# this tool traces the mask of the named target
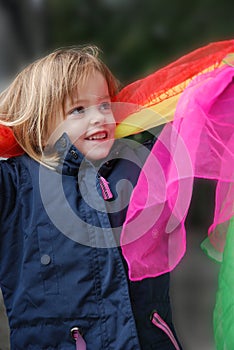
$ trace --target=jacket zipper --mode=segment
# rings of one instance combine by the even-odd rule
[[[156,311],[153,311],[153,312],[151,316],[151,320],[154,325],[159,328],[164,332],[165,332],[173,344],[176,350],[180,350],[180,347],[175,337],[170,328],[167,324],[160,316]]]

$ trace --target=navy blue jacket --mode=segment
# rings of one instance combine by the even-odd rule
[[[142,146],[135,147],[129,140],[116,142],[108,158],[101,163],[92,163],[83,157],[64,134],[56,144],[61,161],[54,172],[25,155],[1,161],[0,170],[0,281],[10,325],[11,333],[11,346],[13,350],[48,349],[75,350],[75,344],[70,334],[71,327],[79,327],[89,350],[126,350],[151,349],[170,350],[175,349],[167,335],[151,323],[150,316],[153,309],[157,310],[174,332],[172,323],[169,296],[169,274],[137,282],[128,281],[127,268],[118,244],[122,225],[133,186],[135,186],[139,173],[148,152],[147,148]],[[103,200],[100,182],[103,177],[107,180],[114,197],[107,201]]]

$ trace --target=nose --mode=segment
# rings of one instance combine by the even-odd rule
[[[98,107],[94,106],[95,107],[90,108],[89,112],[90,114],[90,124],[96,125],[101,124],[103,124],[104,123],[106,118],[104,114],[100,111]]]

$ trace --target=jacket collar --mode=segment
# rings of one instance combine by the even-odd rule
[[[99,161],[91,162],[90,160],[86,159],[84,155],[72,144],[67,134],[65,132],[57,141],[54,147],[59,157],[59,161],[56,167],[56,171],[63,174],[72,176],[77,175],[80,166],[82,162],[84,162],[93,166],[98,169],[99,174],[106,177],[111,170],[114,164],[118,159],[121,150],[124,146],[120,140],[116,140],[109,154],[106,158]]]

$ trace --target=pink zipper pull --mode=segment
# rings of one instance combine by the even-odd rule
[[[176,350],[180,350],[180,348],[176,339],[169,326],[168,325],[160,316],[156,311],[153,311],[152,315],[151,316],[151,320],[154,325],[159,328],[164,332],[165,332],[170,339],[174,346]]]
[[[102,192],[102,193],[104,200],[107,200],[113,198],[113,195],[109,187],[109,183],[108,182],[104,177],[100,176],[99,179]]]
[[[76,342],[76,350],[86,350],[86,344],[82,336],[81,335],[78,327],[73,327],[70,332],[71,332],[72,339],[73,338]]]

